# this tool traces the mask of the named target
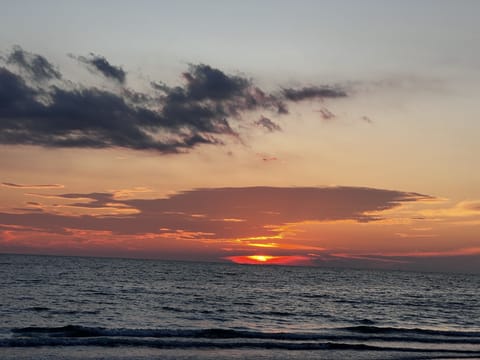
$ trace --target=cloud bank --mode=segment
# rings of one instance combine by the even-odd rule
[[[329,86],[308,86],[296,88],[284,88],[269,92],[261,89],[254,80],[241,75],[229,74],[205,64],[191,64],[186,72],[182,73],[183,85],[170,86],[160,81],[151,82],[151,92],[138,92],[127,87],[127,73],[122,67],[114,65],[101,55],[73,56],[93,73],[115,85],[113,90],[73,83],[65,78],[54,65],[43,56],[30,53],[19,47],[14,47],[0,65],[0,144],[72,148],[104,148],[119,147],[138,150],[153,150],[163,154],[186,152],[202,144],[222,145],[229,136],[238,139],[242,137],[238,129],[249,129],[260,126],[270,132],[281,130],[280,126],[268,117],[263,117],[255,123],[249,122],[247,114],[257,111],[267,112],[273,116],[281,116],[288,113],[289,104],[306,100],[344,97],[349,95],[342,89]]]
[[[405,203],[432,199],[425,195],[398,191],[367,188],[343,187],[242,187],[240,188],[218,188],[196,189],[175,194],[167,198],[157,199],[118,199],[114,193],[102,193],[45,195],[67,202],[63,207],[83,209],[90,215],[74,216],[61,214],[62,206],[54,213],[48,211],[38,212],[38,205],[33,212],[16,213],[0,213],[0,223],[21,226],[40,228],[44,231],[62,234],[67,229],[91,230],[95,231],[106,230],[119,235],[159,234],[185,232],[213,239],[228,239],[279,235],[278,227],[288,224],[309,221],[322,221],[351,220],[359,222],[371,222],[381,219],[381,212]],[[96,215],[92,215],[94,210],[103,210]]]
[[[0,212],[0,251],[5,252],[74,254],[183,259],[226,260],[240,263],[345,266],[427,270],[434,265],[439,269],[447,267],[456,270],[478,272],[479,246],[460,245],[449,249],[414,251],[388,250],[388,244],[375,251],[358,249],[351,252],[341,246],[337,248],[325,245],[323,239],[303,237],[301,231],[296,238],[295,232],[311,222],[325,222],[326,227],[334,221],[344,222],[373,223],[384,218],[388,211],[402,205],[433,200],[430,196],[411,192],[355,187],[239,187],[194,189],[173,194],[165,198],[143,199],[134,198],[132,193],[126,197],[118,196],[118,191],[90,193],[83,193],[37,194],[36,201],[27,201],[24,208]],[[15,184],[24,189],[39,186]],[[390,244],[391,237],[384,240]]]

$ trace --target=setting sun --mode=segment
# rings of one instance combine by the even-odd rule
[[[250,255],[252,256],[247,256],[247,258],[255,261],[262,262],[267,262],[276,258],[278,258],[274,256],[262,255]]]
[[[307,256],[294,255],[284,256],[258,255],[249,255],[247,256],[233,256],[224,258],[238,264],[248,264],[253,265],[257,264],[264,265],[311,265],[311,258]]]

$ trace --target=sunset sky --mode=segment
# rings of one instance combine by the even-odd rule
[[[123,1],[2,1],[0,20],[0,253],[81,255],[232,262],[246,264],[284,264],[416,270],[480,272],[480,30],[478,1]]]

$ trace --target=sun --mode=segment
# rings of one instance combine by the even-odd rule
[[[236,256],[231,256],[224,258],[238,264],[263,265],[312,265],[312,260],[309,256],[299,255],[286,255],[282,256],[262,255],[240,255]]]
[[[250,255],[252,256],[247,256],[247,258],[255,261],[262,262],[267,262],[271,260],[273,260],[277,258],[276,256],[262,255]]]

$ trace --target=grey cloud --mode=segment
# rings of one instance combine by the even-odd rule
[[[43,56],[24,51],[21,47],[15,46],[12,51],[7,57],[7,63],[12,64],[17,66],[28,73],[34,80],[39,81],[54,79],[59,79],[62,77],[60,72]]]
[[[310,87],[304,87],[296,89],[294,88],[284,88],[282,92],[285,98],[294,102],[302,101],[315,98],[335,98],[346,97],[347,93],[342,89],[334,87],[326,86],[319,87],[317,86]]]
[[[88,68],[92,71],[97,72],[101,74],[108,79],[116,81],[120,83],[120,84],[124,84],[126,80],[126,73],[121,67],[117,66],[111,65],[105,57],[97,55],[91,53],[89,57],[80,56],[75,58],[89,67]]]
[[[26,82],[19,76],[0,66],[0,118],[1,120],[0,125],[2,128],[6,126],[16,127],[19,124],[15,124],[14,119],[24,117],[33,111],[37,111],[40,105],[35,99],[39,92],[28,86]]]
[[[327,121],[335,118],[337,116],[328,109],[324,107],[320,109],[319,112],[323,120],[327,120]]]
[[[277,105],[277,113],[281,115],[284,115],[289,113],[289,112],[288,108],[284,102],[277,102],[276,107]]]
[[[51,147],[76,147],[103,148],[116,146],[134,149],[150,149],[165,153],[176,153],[194,147],[199,144],[218,144],[219,141],[206,134],[200,134],[195,130],[220,133],[220,126],[216,126],[214,131],[206,126],[202,129],[190,123],[190,131],[179,131],[181,119],[166,119],[162,114],[145,107],[129,105],[120,95],[94,88],[74,89],[51,88],[48,103],[38,100],[36,91],[28,86],[21,77],[4,68],[0,68],[0,144],[27,144]],[[208,123],[208,118],[204,121]]]
[[[260,119],[255,122],[256,125],[265,129],[270,132],[280,131],[282,130],[280,126],[268,118],[267,118],[263,116]]]
[[[183,74],[187,81],[186,94],[191,100],[202,100],[206,99],[219,100],[225,100],[244,95],[245,90],[249,87],[250,83],[247,79],[237,76],[229,76],[217,69],[215,69],[208,65],[202,64],[197,65],[190,65],[190,71]]]
[[[160,153],[173,153],[186,152],[202,144],[222,145],[226,137],[242,138],[236,128],[248,131],[249,124],[241,126],[245,113],[256,111],[267,111],[276,115],[288,114],[288,103],[322,95],[333,97],[331,88],[305,88],[300,90],[284,89],[281,93],[263,91],[252,80],[243,76],[229,74],[205,64],[189,65],[188,71],[183,74],[184,84],[171,87],[161,82],[151,82],[152,92],[139,92],[123,87],[117,92],[71,83],[67,81],[51,86],[33,86],[22,75],[4,67],[0,67],[0,144],[23,144],[50,147],[101,148],[119,147],[141,150],[154,150]],[[99,74],[123,83],[125,79],[125,72],[120,68],[113,66],[103,57],[93,55],[89,58],[78,58]],[[269,131],[277,131],[281,128],[271,119],[264,117],[255,123]],[[22,51],[25,61],[34,58]]]

